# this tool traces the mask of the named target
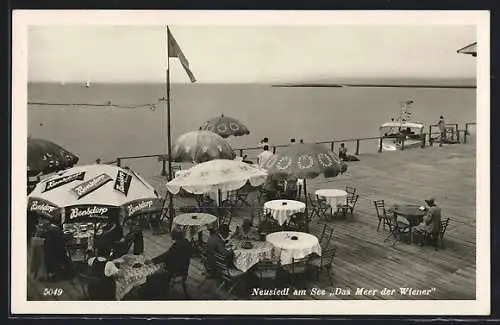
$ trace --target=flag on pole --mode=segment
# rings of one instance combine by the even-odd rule
[[[186,72],[191,81],[191,82],[195,82],[196,80],[194,75],[190,69],[188,60],[187,60],[179,46],[177,42],[171,33],[168,27],[167,28],[168,50],[168,54],[169,58],[178,58]]]

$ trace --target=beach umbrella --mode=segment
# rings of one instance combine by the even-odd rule
[[[272,177],[284,179],[291,176],[302,179],[312,179],[322,174],[326,177],[334,177],[347,170],[347,164],[339,159],[336,154],[320,144],[295,144],[288,147],[281,149],[272,156],[266,163],[264,167]]]
[[[77,163],[79,159],[77,156],[58,145],[50,141],[42,139],[28,138],[27,159],[27,165],[28,176],[35,176],[41,173],[46,174],[71,167]]]
[[[212,119],[206,122],[202,125],[200,129],[210,131],[219,134],[221,137],[226,138],[230,136],[239,136],[246,135],[250,133],[249,129],[242,123],[238,120],[234,118],[225,116],[223,114],[220,116]]]
[[[213,192],[218,192],[221,198],[220,192],[234,191],[240,189],[248,183],[252,186],[258,186],[263,184],[266,180],[268,174],[266,170],[235,160],[217,159],[198,164],[187,170],[181,175],[168,182],[166,186],[168,191],[173,194],[179,193],[181,189],[193,194],[203,194]]]
[[[320,144],[304,144],[295,144],[280,150],[270,157],[264,167],[273,178],[282,179],[292,176],[300,179],[304,179],[304,193],[306,200],[306,214],[308,209],[307,198],[307,194],[306,179],[312,179],[322,175],[328,178],[336,176],[347,171],[347,164],[339,159],[335,153],[329,150],[324,146]]]
[[[192,162],[199,163],[215,159],[234,159],[236,155],[227,141],[217,134],[209,131],[198,130],[200,131],[189,132],[180,136],[175,142],[172,148],[172,159],[176,162]]]
[[[103,221],[118,222],[120,214],[125,218],[132,217],[143,214],[157,213],[162,210],[163,205],[154,188],[135,172],[112,165],[96,164],[70,168],[51,177],[37,184],[35,188],[28,196],[28,211],[40,214],[54,221],[63,223],[72,222]]]

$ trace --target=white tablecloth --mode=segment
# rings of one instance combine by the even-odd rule
[[[266,236],[266,241],[270,243],[274,246],[275,250],[274,254],[279,257],[281,264],[282,265],[292,264],[292,259],[300,259],[305,257],[310,254],[315,253],[321,256],[321,247],[318,238],[311,234],[300,232],[285,231],[283,232],[278,232],[270,234]],[[292,240],[293,235],[297,237],[297,240]]]
[[[182,229],[187,239],[190,240],[196,235],[200,232],[207,230],[209,226],[217,222],[217,217],[213,215],[204,213],[188,213],[176,216],[173,221],[173,228],[178,228]]]
[[[348,193],[346,191],[337,189],[320,189],[315,192],[315,194],[321,198],[324,198],[330,207],[334,210],[336,210],[338,205],[343,205],[347,204],[347,197]]]
[[[274,248],[272,244],[268,242],[260,241],[249,241],[252,243],[253,247],[249,249],[245,249],[240,246],[246,241],[233,241],[229,244],[233,247],[234,256],[233,263],[236,268],[241,271],[246,272],[256,264],[265,259],[274,260]]]
[[[289,200],[273,200],[265,203],[264,205],[264,209],[266,213],[270,213],[274,219],[278,221],[279,225],[285,224],[293,214],[300,212],[305,212],[305,203],[299,201]]]

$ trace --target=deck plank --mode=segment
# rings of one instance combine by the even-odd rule
[[[319,178],[306,181],[309,194],[320,188],[343,188],[347,185],[356,187],[360,196],[354,216],[344,220],[335,220],[329,223],[335,229],[332,243],[338,247],[333,274],[334,286],[330,285],[328,277],[322,274],[318,281],[312,279],[306,284],[306,289],[319,288],[332,292],[337,288],[350,288],[352,295],[312,296],[288,296],[289,299],[475,299],[476,226],[475,195],[475,147],[471,143],[441,147],[420,148],[399,152],[360,155],[360,161],[350,163],[348,173],[332,179]],[[444,216],[452,218],[445,237],[445,248],[435,251],[433,247],[421,247],[400,242],[393,246],[383,242],[388,230],[376,231],[378,221],[373,203],[374,199],[384,199],[387,205],[396,204],[423,204],[423,200],[431,196],[436,197],[437,203],[442,207]],[[70,281],[45,283],[29,280],[28,293],[29,300],[47,300],[51,299],[68,300],[78,299],[81,294],[79,286]],[[214,291],[215,285],[208,280],[202,287],[197,288],[204,280],[204,270],[198,258],[192,258],[188,287],[193,299],[220,299]],[[403,296],[398,294],[391,296],[378,294],[368,297],[354,295],[356,288],[371,289],[412,288],[423,289],[436,287],[436,291],[429,296]],[[169,234],[153,236],[150,230],[145,230],[145,254],[149,257],[158,256],[173,243]],[[159,193],[165,193],[164,178],[156,175],[144,175],[157,189]],[[45,287],[64,288],[64,295],[60,297],[45,297],[41,293]],[[251,214],[248,209],[239,209],[233,219],[235,224]],[[175,206],[194,205],[194,200],[175,198]],[[310,227],[313,234],[320,235],[323,223],[313,222]],[[180,291],[176,288],[171,299],[182,299]],[[255,195],[250,195],[250,202],[257,206]],[[251,296],[247,299],[265,299],[261,297]],[[238,299],[232,294],[231,299]]]

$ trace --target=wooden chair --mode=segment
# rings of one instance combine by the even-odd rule
[[[252,222],[252,224],[259,224],[263,221],[269,217],[269,214],[264,208],[260,206],[258,207],[252,206],[251,210],[250,215]]]
[[[333,236],[334,228],[329,226],[325,224],[322,231],[321,236],[320,234],[319,242],[322,248],[322,250],[326,249],[329,247],[331,240]]]
[[[197,286],[197,289],[199,289],[209,280],[215,280],[215,276],[214,275],[216,271],[212,269],[212,267],[209,262],[207,252],[206,243],[202,243],[197,246],[199,247],[198,248],[200,253],[200,257],[204,270],[201,274],[205,276],[204,277],[203,281]]]
[[[353,187],[349,186],[347,186],[346,185],[345,190],[348,194],[348,196],[352,196],[357,194],[357,189]]]
[[[387,219],[388,221],[387,211],[385,207],[385,201],[383,200],[375,200],[374,203],[376,209],[378,220],[377,231],[378,233],[381,223],[384,230],[386,228],[384,227],[388,224]]]
[[[310,219],[313,220],[315,216],[316,217],[320,220],[324,219],[329,208],[330,208],[326,202],[325,200],[321,200],[318,196],[314,197],[311,193],[308,193],[308,196],[309,204],[311,208],[311,212]]]
[[[217,211],[218,221],[218,225],[226,224],[229,226],[230,226],[232,221],[233,215],[233,209],[230,207],[220,206],[222,207],[218,207]]]
[[[250,187],[246,185],[236,191],[236,194],[235,194],[237,202],[236,201],[237,206],[242,205],[246,205],[244,206],[250,207],[251,205],[248,201],[248,197],[251,192]]]
[[[302,258],[298,259],[292,258],[292,263],[290,264],[285,265],[281,266],[281,269],[287,277],[288,281],[290,285],[293,285],[295,280],[298,280],[307,273],[308,267],[308,263],[309,257],[304,257],[306,258]]]
[[[386,220],[389,227],[390,232],[388,236],[384,239],[384,242],[388,241],[391,237],[395,238],[393,245],[398,241],[400,240],[400,235],[408,233],[411,237],[411,230],[412,232],[411,226],[409,223],[405,223],[397,220],[396,216],[391,217],[389,216]]]
[[[336,255],[337,247],[326,248],[326,249],[322,250],[322,255],[309,259],[308,263],[311,268],[315,270],[316,280],[319,280],[320,273],[325,272],[328,276],[331,285],[333,285],[333,281],[331,276],[331,272],[333,264],[333,261]]]
[[[450,219],[449,217],[441,221],[439,231],[432,233],[426,233],[424,239],[424,240],[428,240],[432,242],[434,246],[436,251],[438,250],[439,242],[441,243],[441,247],[444,248],[444,236],[447,228],[449,224]]]
[[[306,213],[300,212],[298,212],[291,216],[289,221],[286,227],[285,226],[285,230],[291,231],[308,232],[308,223],[309,223],[308,219],[305,214]]]
[[[346,200],[347,201],[345,205],[343,205],[340,209],[341,214],[345,217],[348,214],[353,215],[354,213],[354,209],[357,203],[359,196],[358,194],[353,194],[352,196],[348,196]]]
[[[226,256],[220,254],[216,254],[216,270],[217,276],[221,282],[219,286],[217,287],[216,291],[218,292],[222,289],[227,285],[230,286],[226,293],[224,298],[227,299],[235,288],[240,284],[242,280],[245,273],[233,267],[228,266],[226,263]]]
[[[276,282],[280,266],[272,261],[270,260],[261,260],[255,267],[253,273],[257,278],[261,287],[272,288],[276,287]]]

